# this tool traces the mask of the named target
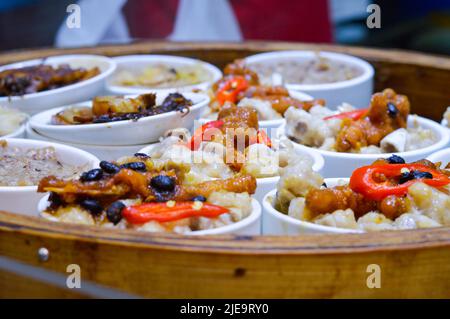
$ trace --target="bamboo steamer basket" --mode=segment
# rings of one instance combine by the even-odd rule
[[[0,212],[0,258],[17,261],[44,271],[50,271],[66,278],[68,264],[80,265],[82,281],[91,282],[135,296],[155,298],[423,298],[450,298],[450,228],[442,228],[360,234],[328,234],[287,237],[260,236],[256,237],[211,236],[207,238],[139,233],[125,230],[120,231],[54,223],[36,218]],[[132,44],[71,49],[45,49],[0,53],[0,64],[60,54],[78,53],[101,54],[111,56],[134,54],[168,54],[198,58],[221,67],[234,59],[262,52],[276,50],[325,50],[351,54],[367,60],[375,67],[375,91],[390,87],[410,98],[413,112],[439,122],[449,102],[448,85],[450,78],[450,59],[411,52],[339,46],[278,42],[212,43],[173,43],[153,41]],[[0,297],[64,297],[93,297],[89,293],[48,283],[28,274],[6,270],[0,259]],[[369,288],[367,284],[373,263],[380,267],[381,288]]]

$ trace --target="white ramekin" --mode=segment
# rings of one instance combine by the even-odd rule
[[[263,235],[278,235],[282,236],[293,235],[299,235],[307,233],[332,233],[336,234],[349,233],[362,233],[362,230],[340,228],[320,225],[309,222],[299,220],[277,211],[273,206],[273,201],[275,197],[277,190],[273,189],[265,195],[262,203],[263,207],[263,214],[262,231]],[[349,179],[337,178],[325,179],[326,184],[330,187],[337,185],[339,181]]]
[[[205,235],[241,235],[252,236],[261,234],[261,207],[259,203],[254,199],[252,199],[252,211],[250,215],[243,219],[235,223],[221,227],[205,230],[197,231],[193,231],[186,234],[187,235],[192,235],[196,236]],[[39,201],[36,206],[40,215],[48,206],[48,194],[43,197]]]
[[[369,104],[373,92],[374,72],[374,68],[367,62],[359,58],[349,55],[338,53],[321,51],[320,56],[333,60],[357,66],[363,70],[362,74],[352,79],[344,81],[322,84],[300,84],[290,83],[285,85],[288,89],[301,91],[311,95],[315,98],[320,98],[325,99],[329,108],[334,109],[343,102],[349,103],[358,108],[366,108]],[[313,51],[275,51],[248,56],[245,60],[249,66],[254,63],[274,62],[278,60],[301,60],[313,58],[317,56],[317,52]]]
[[[0,139],[9,138],[24,138],[26,134],[26,122],[22,124],[21,124],[19,128],[9,134],[2,136],[0,136]]]
[[[43,193],[37,193],[37,186],[0,186],[0,210],[7,211],[19,214],[37,216],[36,208],[39,201],[44,195]],[[22,139],[5,139],[10,147],[19,147],[23,149],[50,147],[51,146],[55,148],[59,160],[63,163],[80,166],[87,165],[89,169],[91,168],[98,167],[99,161],[94,155],[79,149],[61,144],[41,141]]]
[[[112,94],[118,94],[122,95],[131,94],[141,94],[151,92],[160,93],[164,93],[175,90],[181,92],[186,92],[196,90],[207,90],[211,85],[222,77],[222,72],[215,66],[200,60],[183,57],[164,55],[130,55],[126,56],[121,56],[113,58],[117,65],[117,72],[109,80],[107,86],[107,91]],[[114,84],[115,76],[121,71],[129,69],[134,70],[142,70],[153,64],[165,64],[176,67],[194,65],[198,65],[206,69],[211,75],[211,80],[204,82],[198,84],[178,87],[166,88],[136,87]]]
[[[87,80],[65,86],[60,88],[34,93],[26,94],[22,96],[4,97],[0,97],[0,104],[18,109],[29,114],[35,114],[42,111],[59,106],[86,100],[104,92],[107,78],[113,73],[116,68],[115,62],[111,59],[104,56],[80,54],[75,54],[71,55],[66,55],[49,57],[45,59],[37,59],[1,66],[0,71],[8,69],[37,65],[42,63],[57,66],[61,64],[68,64],[73,68],[77,68],[81,67],[88,68],[98,67],[102,73]]]
[[[362,166],[369,165],[379,158],[386,158],[392,155],[392,153],[372,154],[363,154],[336,152],[317,149],[302,145],[298,143],[292,142],[295,148],[300,149],[312,149],[318,151],[324,158],[325,162],[325,166],[323,170],[323,177],[328,178],[342,176],[350,176],[355,169]],[[411,162],[426,158],[429,155],[443,148],[447,147],[450,141],[450,131],[444,127],[433,121],[419,116],[415,117],[410,116],[407,122],[411,125],[415,118],[419,125],[423,128],[432,130],[437,137],[437,142],[427,147],[421,149],[410,151],[395,153],[395,154],[404,158],[406,162]],[[285,132],[285,126],[280,126],[277,136],[284,136]]]
[[[149,144],[143,144],[124,146],[113,146],[93,145],[89,144],[69,143],[62,141],[50,138],[46,136],[40,134],[31,128],[31,126],[27,123],[26,130],[26,136],[28,139],[45,141],[55,143],[62,143],[66,145],[80,149],[90,153],[94,155],[101,160],[114,161],[124,156],[129,156],[134,154],[144,147]]]

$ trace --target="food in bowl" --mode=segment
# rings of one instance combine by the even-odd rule
[[[120,96],[109,96],[95,97],[92,102],[92,107],[69,107],[59,112],[52,117],[51,123],[55,125],[68,125],[87,124],[104,123],[128,120],[137,120],[141,118],[173,111],[179,111],[183,113],[189,112],[189,107],[193,105],[192,101],[186,98],[182,95],[178,93],[172,93],[168,95],[160,105],[156,105],[156,94],[150,93],[140,95],[135,98],[128,98]]]
[[[342,61],[331,59],[324,56],[319,53],[312,57],[305,57],[301,58],[287,57],[281,58],[277,60],[251,63],[248,67],[253,71],[257,73],[262,83],[269,84],[273,82],[273,75],[276,74],[280,75],[283,81],[290,84],[321,84],[345,81],[355,78],[363,74],[363,70],[357,65]]]
[[[261,85],[258,75],[247,67],[242,60],[237,60],[226,66],[224,70],[224,77],[214,84],[210,93],[211,101],[209,110],[204,115],[205,118],[212,119],[216,119],[218,113],[225,104],[233,103],[240,107],[252,107],[257,110],[259,121],[282,119],[284,114],[289,107],[293,107],[307,110],[314,105],[319,104],[323,104],[324,100],[303,101],[292,97],[288,90],[282,86]]]
[[[199,84],[205,82],[209,82],[213,80],[213,75],[204,67],[200,64],[177,66],[165,64],[154,64],[142,68],[138,71],[124,70],[119,71],[113,82],[114,85],[137,87],[157,88],[161,89],[166,88],[174,88]]]
[[[313,159],[295,151],[291,142],[286,139],[275,143],[268,137],[264,130],[258,130],[257,113],[255,109],[247,107],[239,107],[230,104],[223,107],[218,115],[218,120],[209,122],[197,129],[192,136],[184,129],[169,130],[160,144],[152,148],[149,154],[153,159],[169,159],[176,162],[182,162],[191,166],[191,170],[187,177],[195,179],[208,180],[219,178],[228,178],[240,174],[248,174],[256,178],[274,177],[279,175],[279,169],[292,162],[303,161],[309,165],[313,166]]]
[[[27,115],[17,110],[5,107],[0,106],[0,137],[6,135],[10,134],[14,132],[20,128],[27,119]]]
[[[393,89],[385,89],[384,91],[373,94],[369,109],[355,109],[350,105],[345,103],[339,107],[339,113],[332,111],[321,105],[312,106],[308,111],[291,107],[287,110],[285,115],[286,121],[285,134],[291,139],[299,144],[324,150],[348,153],[371,154],[401,152],[420,149],[436,143],[437,137],[432,130],[421,127],[413,115],[413,126],[407,126],[410,109],[410,103],[406,96],[398,94]]]
[[[44,64],[34,65],[21,68],[17,68],[0,71],[0,97],[9,96],[21,96],[27,94],[50,90],[62,87],[89,79],[99,74],[100,74],[100,69],[96,67],[90,69],[82,68],[72,68],[67,64],[61,64],[56,67]]]
[[[393,155],[386,159],[379,159],[371,165],[361,167],[355,170],[350,178],[349,182],[343,181],[335,186],[328,186],[320,175],[304,165],[289,166],[282,171],[280,180],[277,186],[277,192],[273,203],[275,209],[295,219],[323,226],[369,231],[411,229],[445,226],[450,226],[450,167],[441,168],[439,163],[433,163],[427,160],[406,164],[403,158]]]
[[[115,162],[102,161],[99,168],[84,172],[79,179],[63,180],[53,176],[49,176],[40,180],[38,192],[49,192],[48,205],[41,214],[45,218],[55,221],[124,229],[131,229],[149,232],[180,233],[189,233],[202,230],[213,229],[233,224],[248,218],[252,211],[252,201],[250,195],[254,193],[257,181],[250,175],[242,175],[224,179],[219,179],[203,182],[188,180],[189,166],[169,160],[163,161],[156,161],[144,154],[139,154],[129,157],[125,157]]]
[[[23,149],[19,147],[15,147],[9,146],[7,140],[0,140],[0,186],[32,186],[37,185],[42,178],[49,175],[52,175],[63,180],[73,178],[87,168],[87,166],[78,166],[70,165],[61,161],[58,156],[54,147],[48,147]]]

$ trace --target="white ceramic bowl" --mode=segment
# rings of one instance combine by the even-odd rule
[[[266,130],[273,129],[277,130],[276,129],[285,123],[285,119],[283,118],[281,119],[268,120],[264,120],[258,121],[259,127],[259,128],[268,129]],[[289,92],[290,96],[296,99],[303,101],[308,101],[313,100],[313,97],[309,95],[302,92],[291,90],[289,90]],[[211,121],[216,120],[214,119],[200,118],[199,120],[200,124],[204,124]]]
[[[36,208],[39,201],[44,195],[43,193],[37,193],[37,186],[13,186],[15,187],[0,186],[0,210],[21,214],[37,216]],[[59,160],[63,163],[80,166],[87,164],[91,168],[98,167],[99,161],[95,156],[85,151],[61,144],[39,141],[23,139],[5,139],[10,147],[19,147],[23,149],[38,148],[53,146],[56,150]]]
[[[302,145],[298,143],[292,142],[295,148],[302,149],[313,149],[319,152],[325,159],[325,166],[323,170],[323,176],[326,178],[341,176],[350,176],[355,169],[362,166],[369,165],[379,158],[386,158],[392,155],[393,153],[375,154],[361,154],[337,152],[317,149]],[[447,146],[450,141],[450,131],[444,127],[433,121],[419,116],[416,116],[417,120],[420,126],[426,129],[431,129],[437,137],[437,142],[427,147],[417,150],[395,153],[396,154],[404,158],[406,162],[411,162],[425,158],[429,155]],[[285,127],[284,125],[279,128],[277,136],[281,136],[285,135]],[[410,126],[414,120],[410,115],[408,123]]]
[[[194,231],[188,233],[185,235],[193,235],[197,236],[202,235],[241,235],[252,236],[261,234],[261,207],[259,203],[254,199],[252,199],[252,211],[250,215],[243,219],[235,223],[221,227],[206,230]],[[49,195],[48,194],[41,198],[36,207],[40,215],[48,206],[48,199]]]
[[[128,156],[132,155],[136,153],[141,149],[148,144],[143,144],[124,146],[110,146],[94,145],[84,144],[70,143],[64,142],[41,135],[32,129],[28,123],[26,130],[26,137],[29,139],[46,141],[56,143],[62,143],[66,145],[80,149],[90,153],[94,155],[101,160],[114,161],[124,156]]]
[[[363,73],[359,76],[349,80],[331,83],[321,84],[303,84],[287,83],[286,86],[288,89],[301,91],[305,93],[309,94],[315,98],[321,98],[325,99],[329,108],[334,109],[343,102],[349,103],[358,108],[365,108],[369,104],[373,91],[374,68],[367,62],[359,58],[349,55],[337,53],[320,51],[320,56],[351,65],[355,65],[363,70]],[[285,60],[299,60],[299,61],[316,57],[316,52],[312,51],[275,51],[255,55],[247,57],[244,61],[250,66],[255,63],[262,64],[265,62],[273,62]]]
[[[263,224],[262,228],[263,235],[278,235],[282,236],[291,235],[299,235],[307,233],[332,233],[336,234],[349,233],[362,233],[362,230],[347,229],[320,225],[296,219],[280,212],[273,207],[273,202],[277,190],[273,189],[265,195],[262,203],[263,207]],[[339,180],[343,180],[348,181],[348,179],[342,178],[332,178],[324,180],[329,187],[337,186]]]
[[[126,120],[107,123],[72,125],[50,125],[52,116],[69,106],[57,108],[42,112],[32,117],[29,122],[32,128],[40,134],[48,137],[66,142],[94,145],[114,146],[127,145],[134,145],[148,143],[157,142],[166,130],[179,127],[191,128],[194,124],[194,120],[197,119],[206,107],[209,101],[209,97],[205,94],[191,93],[183,93],[183,95],[194,102],[187,114],[183,114],[178,111],[174,111],[141,118],[137,121],[131,120]],[[157,104],[162,103],[167,94],[157,94]],[[79,106],[92,106],[90,101],[77,104]]]
[[[450,163],[450,148],[446,148],[432,154],[427,157],[427,159],[435,163],[437,162],[441,162],[442,163],[444,167],[449,163]]]
[[[0,97],[0,104],[18,109],[29,114],[35,114],[44,110],[59,106],[77,102],[87,100],[103,92],[105,88],[107,78],[113,73],[116,68],[115,62],[111,59],[107,57],[95,55],[73,54],[75,55],[66,55],[49,57],[46,59],[37,59],[1,66],[0,71],[8,69],[37,65],[42,63],[57,66],[61,64],[68,64],[74,68],[82,67],[87,68],[97,67],[101,70],[100,74],[87,80],[55,89],[34,93],[26,94],[22,96],[6,97]]]
[[[254,199],[252,199],[252,211],[250,215],[238,222],[225,226],[212,229],[205,230],[195,231],[188,233],[188,235],[227,235],[237,235],[252,236],[261,234],[261,205]]]
[[[263,199],[267,192],[276,187],[280,176],[273,176],[275,177],[257,178],[257,188],[255,194],[252,196],[261,204]],[[320,173],[322,172],[324,165],[324,160],[322,156],[317,152],[311,149],[294,149],[300,155],[309,156],[313,161],[313,170]],[[147,146],[139,151],[139,153],[149,154],[159,143],[156,143],[151,145]]]
[[[165,92],[176,90],[180,92],[188,92],[194,90],[207,90],[211,85],[222,77],[222,72],[215,66],[200,60],[183,57],[164,55],[130,55],[126,56],[114,57],[113,59],[117,64],[117,70],[114,76],[113,76],[108,80],[107,91],[113,94],[141,94],[149,92],[167,93]],[[115,77],[120,71],[142,72],[146,67],[158,64],[163,64],[175,67],[198,65],[202,67],[211,74],[211,80],[204,82],[198,84],[178,87],[166,88],[138,87],[114,84]]]

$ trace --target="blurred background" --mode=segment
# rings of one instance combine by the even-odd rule
[[[87,46],[110,43],[127,43],[133,41],[156,39],[167,39],[173,41],[224,41],[267,40],[346,44],[376,47],[389,47],[414,50],[445,55],[450,55],[450,0],[307,0],[105,0],[0,0],[0,51],[26,48],[55,46],[60,47]],[[380,7],[381,28],[368,29],[366,21],[370,14],[367,10],[372,3]]]

